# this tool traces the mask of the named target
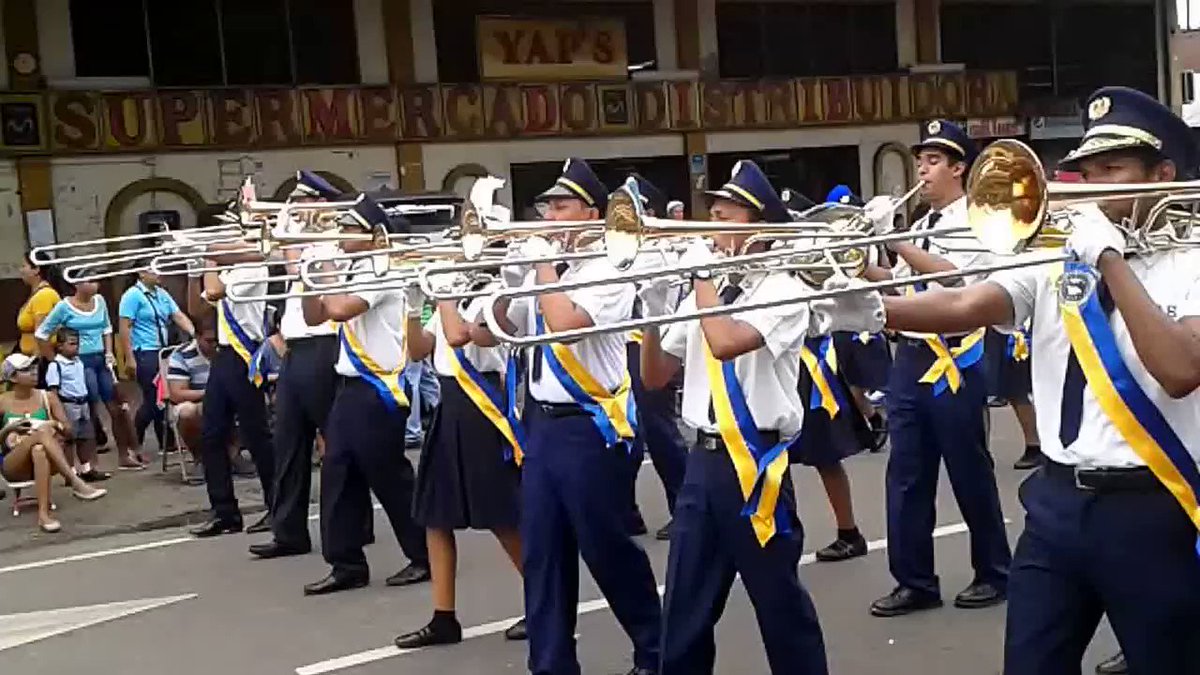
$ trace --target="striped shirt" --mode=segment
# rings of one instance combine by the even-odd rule
[[[199,349],[197,344],[194,340],[177,349],[172,353],[168,361],[167,379],[177,381],[187,381],[190,389],[199,390],[205,388],[209,377],[210,364],[209,360]]]

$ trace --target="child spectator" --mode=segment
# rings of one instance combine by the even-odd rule
[[[57,332],[55,359],[48,364],[45,375],[46,386],[52,397],[56,397],[61,404],[65,417],[64,423],[74,440],[63,443],[65,453],[79,477],[88,482],[97,482],[106,480],[112,476],[95,468],[92,463],[97,460],[96,445],[89,405],[85,366],[79,356],[79,333],[73,329],[63,328]]]

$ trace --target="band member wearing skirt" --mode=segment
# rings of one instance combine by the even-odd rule
[[[455,613],[456,566],[457,558],[455,530],[474,529],[492,530],[519,574],[522,568],[519,528],[519,464],[522,457],[518,425],[511,424],[504,377],[507,349],[496,344],[489,331],[481,325],[482,298],[471,302],[441,301],[429,321],[422,327],[419,317],[409,317],[407,329],[410,360],[415,362],[431,356],[441,389],[441,399],[422,447],[414,500],[414,519],[425,527],[432,573],[434,614],[430,622],[419,630],[396,637],[395,644],[402,649],[461,642],[462,630]],[[508,639],[525,639],[524,618],[505,632]],[[462,283],[466,280],[451,278],[451,283]]]

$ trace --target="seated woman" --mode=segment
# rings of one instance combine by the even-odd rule
[[[50,534],[61,530],[61,524],[52,517],[50,510],[51,476],[58,474],[67,480],[77,498],[88,501],[103,497],[107,491],[89,485],[74,473],[65,455],[62,443],[72,432],[63,422],[65,415],[60,405],[43,391],[37,390],[37,363],[33,357],[17,353],[6,358],[0,370],[3,380],[11,384],[11,390],[0,395],[0,411],[3,421],[0,430],[0,473],[9,482],[35,481],[39,527]]]

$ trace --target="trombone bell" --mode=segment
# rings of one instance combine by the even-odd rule
[[[968,222],[977,239],[989,250],[1004,253],[1019,253],[1043,226],[1049,206],[1048,184],[1043,166],[1033,150],[1020,141],[1005,139],[989,144],[976,160],[967,180]]]

